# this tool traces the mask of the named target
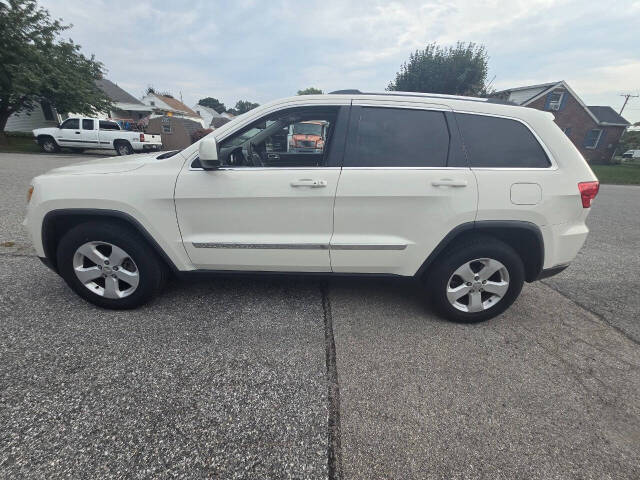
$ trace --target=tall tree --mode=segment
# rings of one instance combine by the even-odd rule
[[[226,111],[225,105],[217,99],[209,97],[198,100],[198,104],[207,107],[214,109],[218,113],[222,113]]]
[[[484,46],[471,43],[463,43],[459,42],[454,46],[443,47],[434,43],[428,44],[425,49],[419,50],[411,54],[408,61],[403,64],[394,81],[388,84],[387,90],[449,94],[475,96],[482,96],[488,93],[489,87],[486,83],[488,70],[488,56]]]
[[[322,94],[323,92],[322,90],[314,87],[310,87],[302,90],[298,90],[297,94],[300,95],[305,95]]]
[[[259,104],[257,103],[253,103],[249,101],[245,100],[239,100],[236,104],[234,109],[237,113],[238,114],[242,114],[247,112],[259,106]]]
[[[62,31],[68,29],[71,25],[63,25],[59,19],[52,19],[48,11],[38,6],[36,0],[10,0],[0,3],[0,77],[0,141],[5,141],[4,132],[8,118],[17,111],[32,111],[40,101],[47,100],[61,112],[72,112],[89,115],[110,109],[111,101],[102,90],[97,87],[95,80],[102,78],[104,66],[93,57],[87,58],[80,51],[80,47],[71,40],[62,40],[58,37]]]

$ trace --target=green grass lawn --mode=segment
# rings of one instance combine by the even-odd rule
[[[14,135],[10,134],[6,136],[8,144],[4,144],[0,143],[0,152],[17,152],[32,153],[41,152],[40,147],[34,141],[34,137],[30,135],[29,136],[23,135]]]
[[[601,184],[617,184],[640,185],[640,164],[636,163],[613,165],[591,165],[592,170],[598,178]]]

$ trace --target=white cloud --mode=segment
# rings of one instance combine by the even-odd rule
[[[341,88],[384,89],[409,53],[433,41],[443,44],[471,41],[486,45],[490,58],[490,71],[498,88],[565,79],[587,100],[591,96],[612,105],[619,101],[618,92],[640,88],[640,53],[637,49],[637,32],[629,26],[640,24],[640,1],[620,0],[613,5],[593,0],[492,0],[485,2],[466,0],[353,1],[333,0],[299,2],[291,0],[222,2],[194,1],[187,3],[144,0],[90,0],[79,2],[64,0],[41,0],[54,16],[75,24],[66,34],[82,45],[85,53],[94,53],[109,69],[108,77],[139,96],[148,84],[178,93],[190,104],[204,96],[215,96],[230,104],[241,98],[262,102],[281,96],[294,94],[298,89],[313,85],[326,90]]]

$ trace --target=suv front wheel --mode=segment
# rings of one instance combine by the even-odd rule
[[[478,236],[458,244],[444,252],[433,267],[427,281],[432,304],[437,311],[446,318],[455,321],[469,323],[484,321],[494,317],[505,311],[519,297],[524,281],[524,267],[521,258],[509,245],[492,237]]]
[[[117,223],[89,222],[73,228],[63,236],[59,243],[57,255],[58,270],[68,285],[79,295],[90,302],[101,307],[113,309],[131,309],[146,303],[158,293],[165,281],[165,267],[144,240],[135,232]]]

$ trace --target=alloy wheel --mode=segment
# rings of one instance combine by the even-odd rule
[[[487,258],[478,258],[465,263],[455,270],[447,283],[447,299],[453,307],[461,311],[470,313],[484,311],[496,305],[506,294],[509,288],[509,273],[506,267],[498,260]]]
[[[126,297],[134,293],[138,286],[140,278],[138,268],[129,254],[119,247],[108,242],[92,241],[84,244],[77,248],[73,258],[73,266],[74,272],[79,281],[88,289],[95,294],[106,298],[117,299]]]

